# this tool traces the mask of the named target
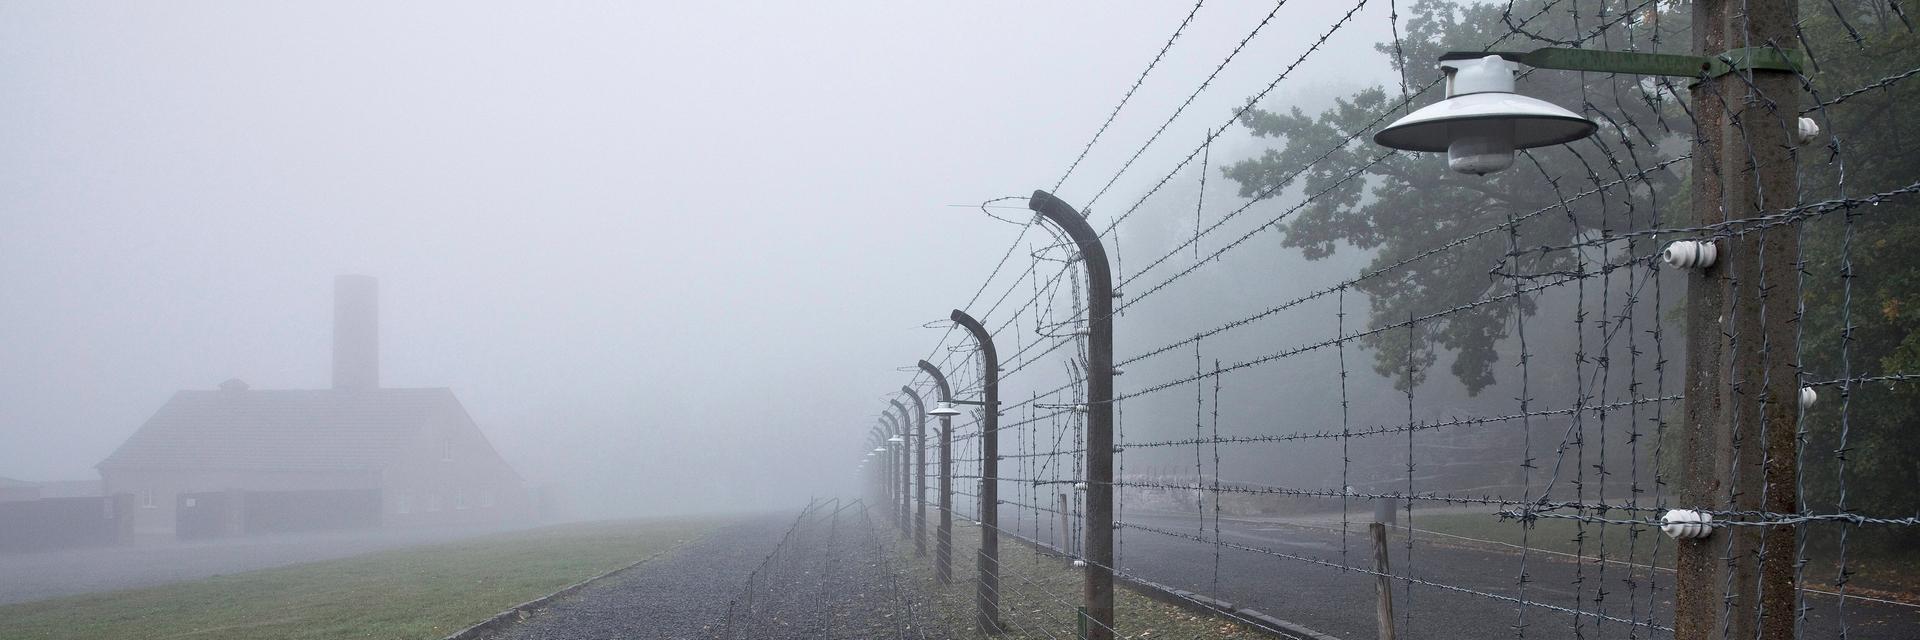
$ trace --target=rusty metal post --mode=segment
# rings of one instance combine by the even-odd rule
[[[961,310],[956,309],[951,312],[951,320],[965,328],[975,340],[983,369],[983,420],[981,425],[982,443],[980,495],[980,529],[981,543],[977,560],[979,580],[976,590],[980,627],[986,633],[998,633],[1002,628],[999,617],[998,490],[998,430],[999,402],[998,398],[999,366],[996,349],[991,334],[975,319]]]
[[[901,498],[899,523],[904,535],[910,535],[912,531],[913,503],[912,487],[913,465],[908,453],[914,445],[912,432],[910,434],[911,414],[905,406],[898,399],[891,399],[892,406],[901,412],[900,429],[902,439],[900,451],[901,459],[900,494]]]
[[[864,481],[869,483],[865,489],[874,500],[878,500],[878,492],[882,484],[877,480],[882,466],[882,461],[875,459],[875,455],[872,451],[876,446],[878,426],[869,432],[863,455],[863,465],[870,467],[869,472],[871,476]]]
[[[905,496],[900,487],[900,478],[904,477],[904,472],[901,468],[904,464],[903,449],[895,445],[891,438],[900,434],[902,430],[899,423],[899,419],[887,411],[882,411],[882,417],[887,426],[889,438],[883,445],[888,449],[889,473],[886,480],[889,508],[899,512],[893,519],[895,527],[904,529],[906,524],[904,511],[900,508]]]
[[[1797,290],[1797,229],[1785,226],[1722,239],[1718,262],[1688,275],[1685,417],[1678,474],[1678,508],[1797,513],[1797,374],[1794,355]],[[1708,226],[1792,207],[1796,203],[1793,149],[1800,101],[1799,82],[1791,71],[1741,70],[1695,84],[1692,101],[1698,126],[1693,154],[1693,225]],[[1706,538],[1678,541],[1676,563],[1675,640],[1705,640],[1729,637],[1784,640],[1794,637],[1796,527],[1718,527]],[[1793,0],[1695,0],[1693,18],[1695,51],[1707,56],[1745,47],[1794,47],[1797,9]]]
[[[1087,636],[1092,640],[1111,640],[1114,634],[1113,579],[1113,452],[1113,369],[1112,278],[1107,256],[1098,234],[1074,208],[1045,191],[1036,190],[1029,199],[1029,208],[1058,226],[1074,241],[1086,269],[1088,305],[1087,396],[1088,415],[1086,481],[1088,486],[1084,518],[1086,571],[1084,575],[1083,596],[1091,623]]]
[[[1369,524],[1369,528],[1373,545],[1374,569],[1377,574],[1376,579],[1376,614],[1379,640],[1395,640],[1396,636],[1392,599],[1392,580],[1390,576],[1389,555],[1386,536],[1386,524],[1377,521]]]
[[[912,444],[912,436],[906,426],[906,406],[902,406],[898,400],[889,400],[896,409],[901,409],[898,417],[888,412],[886,417],[892,417],[896,435],[900,437],[899,448],[895,448],[895,454],[899,454],[900,459],[899,476],[894,482],[900,482],[895,487],[900,516],[897,520],[902,536],[907,536],[915,531],[912,519],[914,515],[914,495],[914,464],[906,453]]]
[[[922,399],[911,387],[903,385],[901,391],[912,400],[916,431],[915,440],[914,475],[916,479],[913,494],[913,501],[916,507],[913,522],[916,557],[926,555],[926,445],[926,411]]]
[[[891,448],[885,440],[884,432],[876,447],[885,451],[880,453],[882,475],[878,482],[880,493],[880,497],[884,500],[883,504],[892,505],[892,479],[894,461]]]
[[[951,418],[941,415],[939,431],[940,443],[939,452],[938,523],[936,533],[935,575],[939,584],[948,584],[951,580],[951,535],[952,513],[951,462]],[[951,389],[943,373],[935,366],[924,360],[919,360],[917,366],[935,382],[940,402],[952,402]]]
[[[1058,527],[1057,540],[1061,553],[1069,556],[1073,555],[1071,537],[1069,497],[1065,492],[1057,494]]]
[[[884,442],[884,436],[877,447],[887,449],[879,456],[885,459],[885,463],[881,469],[881,475],[876,479],[876,483],[879,487],[881,498],[885,501],[878,504],[892,505],[893,485],[891,481],[894,471],[895,462],[891,446]]]
[[[884,504],[884,500],[887,494],[888,483],[885,481],[889,462],[885,456],[877,455],[872,450],[876,448],[884,448],[884,426],[876,425],[869,430],[866,446],[873,475],[869,489],[872,493],[872,503],[877,504]]]
[[[875,494],[873,504],[888,504],[890,493],[890,485],[887,481],[891,472],[891,460],[888,454],[877,454],[874,460],[874,475],[872,479],[872,489]],[[874,448],[884,448],[885,444],[883,440],[876,442]]]

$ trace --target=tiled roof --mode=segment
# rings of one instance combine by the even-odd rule
[[[179,392],[99,466],[105,468],[258,469],[290,470],[311,469],[375,469],[388,464],[425,425],[437,418],[464,419],[464,413],[449,388],[416,389],[320,390],[216,390]]]

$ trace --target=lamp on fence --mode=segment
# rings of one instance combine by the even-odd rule
[[[1519,65],[1494,54],[1471,60],[1442,60],[1440,67],[1446,75],[1447,98],[1405,116],[1374,135],[1375,143],[1392,148],[1412,151],[1447,152],[1449,167],[1456,172],[1483,175],[1507,168],[1513,163],[1515,150],[1568,143],[1591,135],[1598,127],[1593,122],[1557,105],[1515,93],[1514,75]]]
[[[1698,78],[1714,78],[1738,71],[1753,70],[1800,71],[1804,56],[1798,51],[1769,46],[1734,49],[1712,56],[1700,56],[1548,47],[1525,52],[1452,52],[1440,55],[1440,68],[1445,75],[1447,98],[1408,114],[1374,135],[1376,144],[1406,151],[1447,152],[1450,169],[1479,176],[1511,167],[1515,150],[1568,143],[1588,137],[1599,128],[1596,123],[1556,105],[1515,93],[1514,76],[1520,64],[1545,69]],[[1819,133],[1810,120],[1797,127],[1797,138],[1803,145]]]
[[[936,403],[935,408],[927,411],[927,415],[938,417],[951,417],[960,415],[961,411],[954,407],[953,402],[941,401]]]
[[[903,436],[899,434],[895,434],[895,435],[888,439],[886,442],[893,444],[902,444],[906,441]],[[883,451],[885,449],[880,449]]]

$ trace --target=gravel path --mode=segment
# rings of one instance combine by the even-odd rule
[[[883,528],[863,502],[824,500],[809,505],[798,514],[757,518],[724,528],[654,560],[565,597],[489,637],[499,640],[577,640],[605,638],[658,639],[915,638],[932,637],[919,628],[917,596],[899,587],[897,568],[888,564],[891,546],[901,541],[892,530]]]

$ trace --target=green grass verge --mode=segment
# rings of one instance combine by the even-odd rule
[[[190,638],[319,640],[341,638],[438,639],[507,608],[668,549],[717,525],[717,520],[645,519],[563,525],[480,537],[457,542],[373,553],[361,556],[216,577],[165,586],[69,597],[0,607],[0,638],[57,640],[184,639]]]
[[[1659,567],[1673,567],[1675,543],[1655,528],[1642,528],[1635,534],[1630,526],[1586,524],[1566,519],[1538,519],[1528,529],[1516,520],[1500,520],[1496,515],[1472,513],[1431,514],[1417,513],[1413,521],[1414,528],[1471,539],[1427,538],[1429,542],[1491,545],[1497,548],[1505,547],[1518,554],[1521,544],[1534,550],[1596,558],[1604,548],[1607,559],[1641,565],[1656,561]],[[1364,534],[1364,524],[1359,530]]]
[[[1000,543],[1002,635],[987,635],[978,628],[975,595],[976,559],[979,547],[978,527],[957,520],[953,527],[953,579],[947,586],[936,583],[933,566],[935,526],[929,521],[927,556],[915,558],[912,540],[899,538],[897,532],[883,524],[882,536],[895,536],[891,561],[906,569],[905,576],[923,598],[926,605],[918,614],[929,631],[928,636],[983,640],[1075,638],[1077,608],[1081,600],[1082,575],[1060,558],[1035,552],[1035,548],[1002,535]],[[1116,628],[1128,638],[1194,638],[1242,640],[1268,637],[1222,616],[1200,613],[1152,599],[1122,584],[1115,584]]]
[[[1645,566],[1652,560],[1663,571],[1675,567],[1675,542],[1653,527],[1641,527],[1635,540],[1627,525],[1582,524],[1569,519],[1538,519],[1526,534],[1525,545],[1534,551],[1576,555],[1589,561],[1598,558],[1603,540],[1607,560]],[[1920,604],[1920,555],[1857,544],[1847,553],[1848,593]],[[1417,529],[1471,539],[1467,540],[1426,535],[1426,542],[1472,546],[1518,554],[1523,527],[1516,520],[1501,521],[1496,515],[1455,512],[1451,514],[1417,514],[1414,520]],[[1801,556],[1807,567],[1800,573],[1806,587],[1829,591],[1838,589],[1834,582],[1840,568],[1833,529],[1817,530]]]

